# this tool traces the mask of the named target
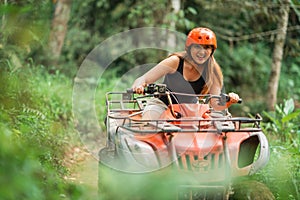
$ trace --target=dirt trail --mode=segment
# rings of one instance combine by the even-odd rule
[[[88,156],[87,156],[85,160],[78,166],[76,170],[77,172],[77,179],[78,183],[83,185],[87,190],[87,194],[93,199],[97,199],[98,195],[98,163],[96,159],[90,155]]]
[[[98,199],[98,162],[96,158],[95,158],[89,153],[83,149],[79,147],[74,147],[67,153],[66,164],[68,168],[69,168],[71,172],[70,174],[66,179],[83,187],[84,191],[84,195],[86,199],[94,200]]]

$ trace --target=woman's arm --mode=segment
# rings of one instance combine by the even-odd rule
[[[171,56],[163,60],[154,67],[147,72],[143,75],[135,80],[132,86],[132,89],[138,93],[142,93],[147,85],[155,82],[165,75],[170,73],[174,73],[177,69],[179,63],[179,59],[178,57],[174,55],[175,56]]]

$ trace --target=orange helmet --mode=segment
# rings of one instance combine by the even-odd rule
[[[214,51],[217,47],[217,40],[215,35],[214,32],[207,28],[199,27],[200,28],[195,28],[190,31],[187,37],[186,41],[186,45],[185,46],[187,50],[189,46],[193,44],[207,45],[211,45],[214,47]]]

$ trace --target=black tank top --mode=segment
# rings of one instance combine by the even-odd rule
[[[172,74],[167,74],[164,79],[163,83],[166,84],[167,88],[172,92],[184,93],[191,94],[200,94],[202,90],[203,90],[205,86],[205,82],[204,78],[206,74],[206,68],[204,69],[202,74],[197,81],[188,81],[184,79],[183,75],[184,59],[180,58],[179,64],[176,72]],[[197,97],[186,96],[180,95],[171,95],[172,103],[176,104],[181,103],[195,103],[198,101]],[[159,98],[167,105],[169,104],[168,101],[167,96],[163,96]]]

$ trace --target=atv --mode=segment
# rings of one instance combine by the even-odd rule
[[[228,95],[224,94],[218,95],[211,95],[179,94],[183,95],[191,95],[198,98],[200,102],[193,104],[173,104],[170,97],[179,93],[170,92],[164,84],[150,84],[145,90],[144,94],[136,94],[130,90],[122,92],[110,92],[106,94],[107,117],[106,122],[107,131],[106,146],[99,151],[99,193],[100,199],[178,199],[182,200],[201,199],[240,199],[239,194],[246,199],[256,194],[250,189],[243,193],[236,188],[248,188],[240,183],[234,184],[236,178],[254,174],[265,166],[269,159],[269,147],[267,139],[260,126],[261,117],[258,113],[254,118],[242,117],[232,117],[228,110],[222,111],[214,111],[209,104],[211,99],[216,98],[223,106],[228,100]],[[158,98],[165,94],[169,100],[169,106],[159,119],[151,120],[142,119],[143,110],[149,98]],[[272,193],[266,188],[267,192],[260,192],[260,195],[266,195],[265,199],[274,199]],[[264,188],[264,184],[258,189]]]

